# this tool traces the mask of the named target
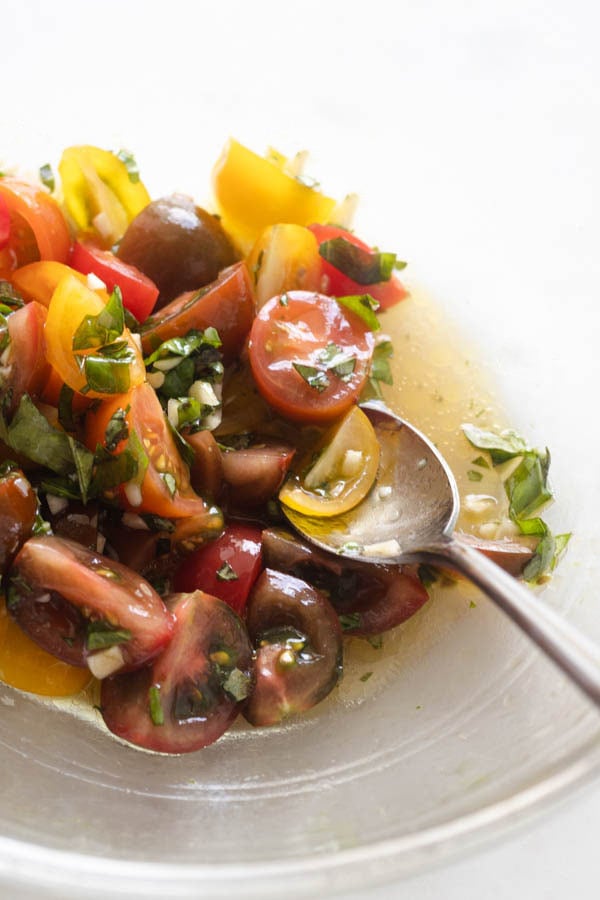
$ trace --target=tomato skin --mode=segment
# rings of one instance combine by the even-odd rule
[[[148,355],[163,342],[174,337],[184,336],[192,329],[203,330],[210,326],[216,328],[222,343],[223,358],[226,363],[233,361],[241,350],[251,327],[255,312],[255,300],[247,265],[242,262],[223,270],[215,281],[198,291],[188,291],[176,298],[147,320],[141,332],[143,351]]]
[[[56,201],[41,187],[12,178],[0,178],[0,192],[9,210],[11,221],[11,230],[16,230],[12,224],[21,221],[30,229],[34,240],[35,248],[27,247],[23,259],[21,242],[17,235],[10,235],[6,247],[4,263],[0,262],[0,269],[13,270],[23,263],[33,261],[33,259],[67,261],[71,242],[69,229],[62,212]],[[32,238],[28,237],[24,239],[28,244]],[[6,262],[6,251],[9,251],[9,258]]]
[[[322,277],[321,288],[323,292],[338,297],[368,293],[380,304],[380,309],[384,310],[394,305],[406,297],[408,293],[398,278],[393,274],[389,280],[367,285],[360,284],[346,275],[323,258],[321,264]],[[315,235],[319,245],[326,241],[341,237],[365,251],[372,252],[371,248],[351,232],[337,226],[331,225],[311,224],[308,229]]]
[[[261,529],[253,526],[239,523],[232,523],[225,530],[221,536],[202,547],[186,558],[174,578],[174,590],[180,592],[192,592],[199,589],[223,600],[236,612],[241,615],[244,609],[251,589],[261,570],[262,564],[262,554]],[[228,564],[237,578],[229,581],[219,577],[217,573]]]
[[[8,243],[10,236],[10,213],[9,208],[4,196],[0,195],[0,250],[2,250]]]
[[[30,535],[34,525],[38,507],[38,502],[36,494],[21,470],[13,469],[0,478],[0,575],[4,575],[20,547]]]
[[[105,722],[110,731],[129,742],[147,749],[165,753],[186,753],[201,749],[217,740],[227,729],[236,717],[241,705],[224,687],[222,656],[226,655],[250,688],[253,675],[252,648],[243,623],[228,605],[217,598],[199,591],[169,595],[168,602],[175,620],[175,629],[171,643],[152,666],[133,673],[109,677],[102,682],[101,707]],[[153,719],[150,703],[150,692],[153,687],[162,722]]]
[[[20,308],[8,316],[7,323],[9,337],[8,356],[0,390],[0,396],[7,395],[10,391],[10,399],[8,403],[8,412],[12,413],[16,409],[21,398],[26,393],[34,396],[38,396],[49,376],[50,368],[46,361],[44,329],[47,315],[45,308],[38,303],[32,302]]]
[[[82,284],[86,284],[86,279],[66,264],[51,260],[36,261],[20,267],[12,273],[10,280],[27,302],[36,301],[48,308],[53,294],[61,279],[68,275],[75,275],[80,278]]]
[[[93,273],[105,283],[108,293],[112,292],[116,286],[120,287],[124,305],[134,316],[141,323],[149,316],[157,301],[159,290],[153,281],[132,265],[124,262],[108,250],[104,250],[88,242],[75,241],[71,252],[70,263],[73,268],[84,274]]]
[[[54,536],[32,537],[22,546],[10,571],[8,611],[38,644],[49,650],[61,644],[60,636],[45,633],[53,625],[46,617],[46,608],[56,599],[56,612],[62,616],[61,603],[71,614],[72,623],[79,632],[78,617],[85,621],[98,619],[130,631],[131,637],[120,645],[123,657],[123,670],[137,668],[156,657],[170,641],[173,631],[173,621],[161,598],[141,576],[122,565],[71,540]],[[68,658],[71,649],[68,645],[55,655],[77,664],[76,658]],[[84,650],[79,665],[84,665],[88,652]],[[41,608],[38,616],[32,606]],[[36,602],[36,598],[43,598],[45,602]]]
[[[111,418],[119,409],[128,410],[126,415],[129,431],[137,434],[148,457],[148,464],[140,485],[140,501],[136,506],[129,501],[122,485],[120,492],[120,502],[123,507],[138,513],[150,513],[168,518],[196,517],[205,522],[206,530],[220,530],[222,520],[219,512],[210,507],[191,488],[188,468],[180,457],[168,427],[159,401],[151,385],[145,381],[126,394],[105,400],[96,410],[90,411],[86,417],[85,442],[89,449],[94,451],[98,445],[106,446],[106,428]],[[172,497],[161,473],[169,473],[174,477],[177,488]],[[122,441],[116,448],[117,453],[125,449],[126,441]]]
[[[320,424],[330,422],[342,416],[358,398],[367,379],[374,346],[373,334],[359,317],[341,307],[334,299],[324,295],[300,291],[292,291],[273,299],[263,306],[255,319],[251,331],[248,346],[251,369],[260,392],[270,405],[285,417],[299,422]],[[328,384],[322,391],[310,385],[293,366],[299,364],[312,368],[319,367],[321,356],[331,342],[355,360],[354,368],[345,381],[331,370],[326,372]]]

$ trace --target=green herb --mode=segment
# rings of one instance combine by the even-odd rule
[[[160,473],[160,476],[164,482],[167,489],[171,498],[175,496],[177,489],[177,484],[174,476],[168,472]]]
[[[293,367],[309,386],[321,393],[329,386],[330,382],[325,371],[316,367],[298,363],[293,363]]]
[[[482,473],[476,470],[468,470],[467,475],[468,479],[472,482],[477,482],[481,481],[483,477]]]
[[[380,324],[377,318],[376,313],[379,308],[379,303],[367,293],[359,295],[349,295],[337,298],[337,302],[351,311],[361,318],[372,332],[380,329]]]
[[[87,503],[89,491],[91,483],[94,463],[94,455],[84,446],[69,435],[68,440],[83,503]]]
[[[495,466],[526,452],[530,449],[525,441],[512,430],[507,430],[498,434],[479,428],[466,422],[462,427],[463,432],[470,443],[478,449],[489,451],[492,463]]]
[[[482,456],[480,456],[472,460],[472,464],[480,467],[489,469],[490,466],[487,460]]]
[[[98,650],[121,644],[130,640],[132,635],[129,629],[115,627],[104,621],[91,621],[88,623],[86,636],[86,646],[88,650]]]
[[[122,394],[128,391],[130,384],[130,364],[134,358],[133,350],[123,358],[108,358],[104,355],[89,354],[83,358],[83,370],[85,375],[87,391],[91,390],[104,394]]]
[[[25,305],[22,297],[18,291],[6,280],[0,279],[0,313],[7,315],[19,308],[21,308]]]
[[[286,307],[289,305],[289,299],[287,293],[284,293],[280,295],[279,300],[279,305]]]
[[[383,635],[370,635],[372,636],[367,636],[367,640],[373,649],[380,650],[383,646]]]
[[[16,452],[60,475],[65,475],[73,471],[74,463],[69,436],[64,432],[54,428],[37,408],[29,396],[24,394],[9,426],[2,420],[0,437]]]
[[[227,582],[238,580],[239,576],[227,561],[216,571],[216,577],[218,581]]]
[[[549,464],[549,454],[547,450],[543,456],[535,451],[524,454],[517,468],[510,475],[505,482],[505,488],[509,501],[509,516],[513,521],[517,521],[521,518],[526,518],[532,513],[552,498],[552,494],[547,485],[547,475]]]
[[[85,316],[75,331],[72,340],[72,350],[77,351],[99,348],[111,344],[121,335],[124,329],[124,315],[121,291],[117,285],[111,294],[107,303],[98,315],[91,315]]]
[[[259,273],[263,262],[264,254],[264,250],[260,250],[256,261],[254,265],[252,266],[251,271],[253,277],[254,287],[257,288]]]
[[[367,285],[389,280],[395,268],[401,269],[405,267],[406,263],[397,260],[396,254],[366,250],[356,245],[345,238],[340,236],[323,242],[319,245],[319,255],[344,274],[359,284]]]
[[[223,689],[237,701],[239,702],[243,700],[249,695],[250,691],[251,678],[245,673],[236,667],[229,672],[222,683]]]
[[[164,725],[164,713],[162,707],[159,685],[153,685],[149,688],[148,695],[150,718],[155,726],[160,726]]]
[[[119,407],[115,413],[111,417],[105,430],[105,448],[108,452],[112,453],[120,443],[128,438],[129,434],[129,429],[126,417],[129,407],[125,409]]]
[[[137,163],[133,155],[127,150],[121,149],[114,155],[124,164],[127,171],[128,177],[131,183],[135,184],[140,181],[140,175]]]
[[[420,580],[424,587],[427,589],[436,583],[439,579],[440,572],[434,567],[427,564],[421,564],[418,568],[417,573]]]
[[[59,391],[58,406],[58,420],[65,431],[72,432],[76,431],[76,424],[73,409],[74,390],[64,383]]]
[[[117,455],[112,455],[106,452],[103,447],[98,447],[94,456],[94,466],[92,479],[89,490],[89,496],[101,496],[112,489],[133,479],[139,472],[137,460],[129,448]]]
[[[43,185],[48,188],[51,193],[55,191],[55,177],[51,165],[47,163],[43,165],[39,168],[39,178]]]
[[[477,603],[476,605],[475,601],[471,600],[469,603],[469,609],[476,608]]]
[[[342,630],[346,631],[360,627],[361,619],[360,614],[355,612],[356,613],[340,614],[339,619]]]
[[[364,683],[366,682],[372,677],[373,673],[372,671],[367,671],[369,672],[365,672],[360,678],[360,681]]]

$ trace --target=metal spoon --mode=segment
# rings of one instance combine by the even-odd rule
[[[433,444],[411,425],[392,413],[384,404],[375,401],[364,404],[362,408],[372,422],[381,446],[381,458],[377,480],[366,498],[352,510],[341,516],[320,519],[306,516],[284,507],[287,518],[302,536],[324,550],[371,563],[394,564],[427,563],[457,569],[487,594],[579,687],[596,705],[600,706],[600,649],[578,632],[530,590],[453,532],[459,511],[459,497],[456,483],[448,465]]]

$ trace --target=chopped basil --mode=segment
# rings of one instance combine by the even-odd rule
[[[21,399],[10,425],[3,424],[1,437],[14,451],[60,475],[65,475],[74,471],[74,461],[69,436],[63,431],[54,428],[37,408],[29,396],[25,394]]]
[[[467,475],[468,479],[472,482],[477,482],[481,481],[483,477],[482,473],[476,470],[468,470]]]
[[[76,431],[76,424],[73,409],[74,390],[66,384],[63,384],[59,393],[58,404],[58,418],[59,422],[65,431],[72,432]]]
[[[139,474],[138,462],[129,448],[116,456],[103,452],[103,448],[98,448],[95,455],[93,475],[89,490],[89,496],[100,496],[112,489],[131,480]]]
[[[287,293],[284,293],[280,295],[279,300],[279,305],[286,307],[289,305],[289,299]]]
[[[480,467],[489,469],[490,467],[488,462],[482,455],[472,460],[472,464]]]
[[[238,702],[243,700],[249,695],[251,678],[245,673],[235,666],[227,675],[222,682],[222,688]]]
[[[329,380],[325,371],[316,367],[299,363],[293,363],[293,367],[309,386],[319,392],[323,392],[330,384]]]
[[[75,331],[72,340],[72,350],[76,351],[100,348],[113,343],[122,333],[124,329],[124,316],[121,292],[117,285],[111,294],[107,303],[98,315],[91,315],[85,316]]]
[[[74,464],[83,503],[87,503],[89,491],[92,479],[92,475],[94,463],[94,454],[84,446],[69,435],[68,440]]]
[[[103,355],[89,354],[83,358],[83,370],[85,375],[87,390],[92,390],[104,394],[122,394],[128,391],[130,384],[130,364],[133,359],[133,352],[124,358],[108,358]]]
[[[88,650],[98,650],[124,643],[130,640],[132,636],[130,629],[114,627],[110,623],[103,621],[90,621],[87,626],[86,641],[86,646]]]
[[[341,236],[322,242],[319,246],[319,252],[320,256],[344,274],[359,284],[366,285],[387,281],[391,278],[394,268],[404,268],[406,264],[397,260],[396,254],[366,250]]]
[[[174,476],[168,472],[160,473],[160,476],[164,482],[167,489],[171,498],[174,497],[177,490],[177,484]]]
[[[152,514],[145,514],[140,517],[147,524],[152,531],[172,533],[175,529],[175,525],[171,520]]]
[[[7,315],[19,308],[24,307],[24,300],[12,285],[6,280],[0,279],[0,312]]]
[[[112,453],[120,443],[128,438],[129,434],[129,429],[126,417],[129,407],[126,409],[118,408],[109,421],[105,430],[105,449]]]
[[[238,580],[239,576],[227,561],[216,571],[216,577],[218,581],[227,582]]]
[[[390,363],[390,359],[393,355],[393,346],[391,340],[384,340],[377,344],[374,349],[368,381],[362,393],[360,398],[362,402],[372,399],[383,400],[383,395],[381,387],[381,383],[389,385],[393,385],[393,378]]]
[[[152,685],[148,691],[149,711],[151,720],[155,726],[160,726],[164,725],[164,713],[162,707],[159,685]]]
[[[498,434],[478,428],[471,424],[467,423],[462,425],[463,432],[470,443],[478,449],[488,451],[494,466],[520,455],[529,449],[525,441],[512,430],[507,430]]]
[[[43,165],[39,168],[39,178],[43,185],[52,193],[55,189],[55,177],[51,165],[47,163]]]
[[[360,681],[364,683],[366,682],[372,677],[373,673],[372,671],[367,671],[369,672],[365,672],[360,678]]]
[[[379,308],[379,304],[369,293],[358,295],[349,295],[336,298],[337,302],[351,311],[361,318],[372,332],[380,329],[380,324],[377,318],[376,313]]]
[[[355,613],[344,614],[340,614],[339,617],[340,624],[343,631],[354,629],[360,626],[361,619],[360,614],[355,612]]]
[[[132,153],[125,149],[121,149],[114,154],[125,166],[128,176],[130,182],[134,184],[138,183],[140,180],[140,175],[137,163]]]

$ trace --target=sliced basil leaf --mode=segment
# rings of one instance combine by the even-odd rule
[[[229,563],[226,560],[221,567],[216,571],[216,577],[218,581],[227,582],[234,581],[239,579],[238,575]]]
[[[115,627],[104,621],[90,621],[87,626],[86,643],[87,650],[98,650],[103,649],[129,641],[133,635],[129,629]]]
[[[131,183],[135,184],[140,181],[140,175],[137,163],[132,153],[125,149],[121,149],[114,154],[124,165],[127,171],[128,178]]]
[[[308,365],[297,363],[293,363],[293,367],[309,386],[320,393],[326,389],[330,383],[324,370]]]
[[[344,274],[359,284],[366,285],[382,282],[390,279],[397,262],[396,254],[365,250],[343,237],[340,236],[323,242],[319,245],[319,255]]]
[[[115,456],[102,453],[103,448],[99,448],[96,453],[94,470],[89,492],[89,496],[101,496],[106,492],[130,481],[138,475],[138,463],[133,453],[128,449]]]
[[[124,329],[124,316],[121,292],[117,285],[111,294],[107,303],[98,315],[86,315],[75,331],[72,341],[72,351],[77,351],[98,348],[112,343],[121,335]]]
[[[536,581],[546,572],[551,568],[556,549],[556,542],[554,537],[549,531],[539,542],[532,558],[523,569],[523,576],[526,581]]]
[[[94,455],[84,446],[69,435],[68,439],[74,464],[83,503],[87,502],[91,483],[94,461]]]
[[[175,478],[172,473],[166,472],[159,474],[165,484],[171,498],[175,496],[177,489],[177,483]]]
[[[155,726],[162,726],[164,723],[164,713],[162,708],[160,692],[160,685],[153,685],[149,688],[148,695],[150,718]]]
[[[167,418],[169,429],[173,437],[178,450],[181,457],[188,467],[191,468],[195,459],[195,454],[193,449],[177,429],[173,428]]]
[[[74,464],[69,437],[66,433],[53,427],[36,407],[28,394],[24,394],[10,424],[6,429],[5,442],[18,453],[58,474],[64,475],[73,471]]]
[[[107,425],[105,432],[105,448],[108,452],[112,453],[120,443],[128,438],[129,433],[129,429],[126,417],[128,409],[119,408],[112,416]]]
[[[6,315],[24,306],[24,300],[18,291],[6,280],[0,279],[0,304],[7,309],[0,310]]]
[[[547,470],[544,466],[542,459],[537,453],[532,452],[524,455],[520,463],[505,482],[505,488],[509,501],[509,516],[514,520],[526,517],[552,498],[552,494],[546,484],[546,478]]]
[[[51,165],[47,163],[43,165],[39,168],[39,174],[40,180],[44,186],[48,188],[51,193],[55,191],[55,177]]]
[[[481,429],[469,423],[464,423],[462,427],[463,432],[471,444],[478,449],[487,450],[490,454],[494,466],[521,455],[529,450],[527,443],[517,434],[513,431],[509,430],[504,431],[500,434]]]
[[[477,482],[481,481],[483,477],[482,473],[476,470],[467,470],[467,478],[472,482]]]
[[[249,695],[251,679],[246,673],[242,672],[239,668],[235,667],[227,673],[222,682],[222,686],[225,691],[233,697],[233,699],[239,702],[243,700]]]
[[[101,394],[119,394],[126,393],[130,386],[130,358],[120,359],[111,358],[98,354],[89,354],[83,358],[83,370],[85,375],[87,388]]]
[[[367,293],[359,295],[349,295],[336,298],[338,303],[347,308],[360,317],[371,331],[376,331],[380,329],[380,324],[375,314],[379,307],[379,303]]]
[[[76,425],[73,410],[73,406],[74,390],[64,383],[59,391],[58,406],[58,418],[59,422],[65,431],[72,432],[76,431]]]
[[[360,626],[361,618],[359,613],[350,613],[348,614],[340,614],[339,619],[342,630],[345,631],[356,628]]]

